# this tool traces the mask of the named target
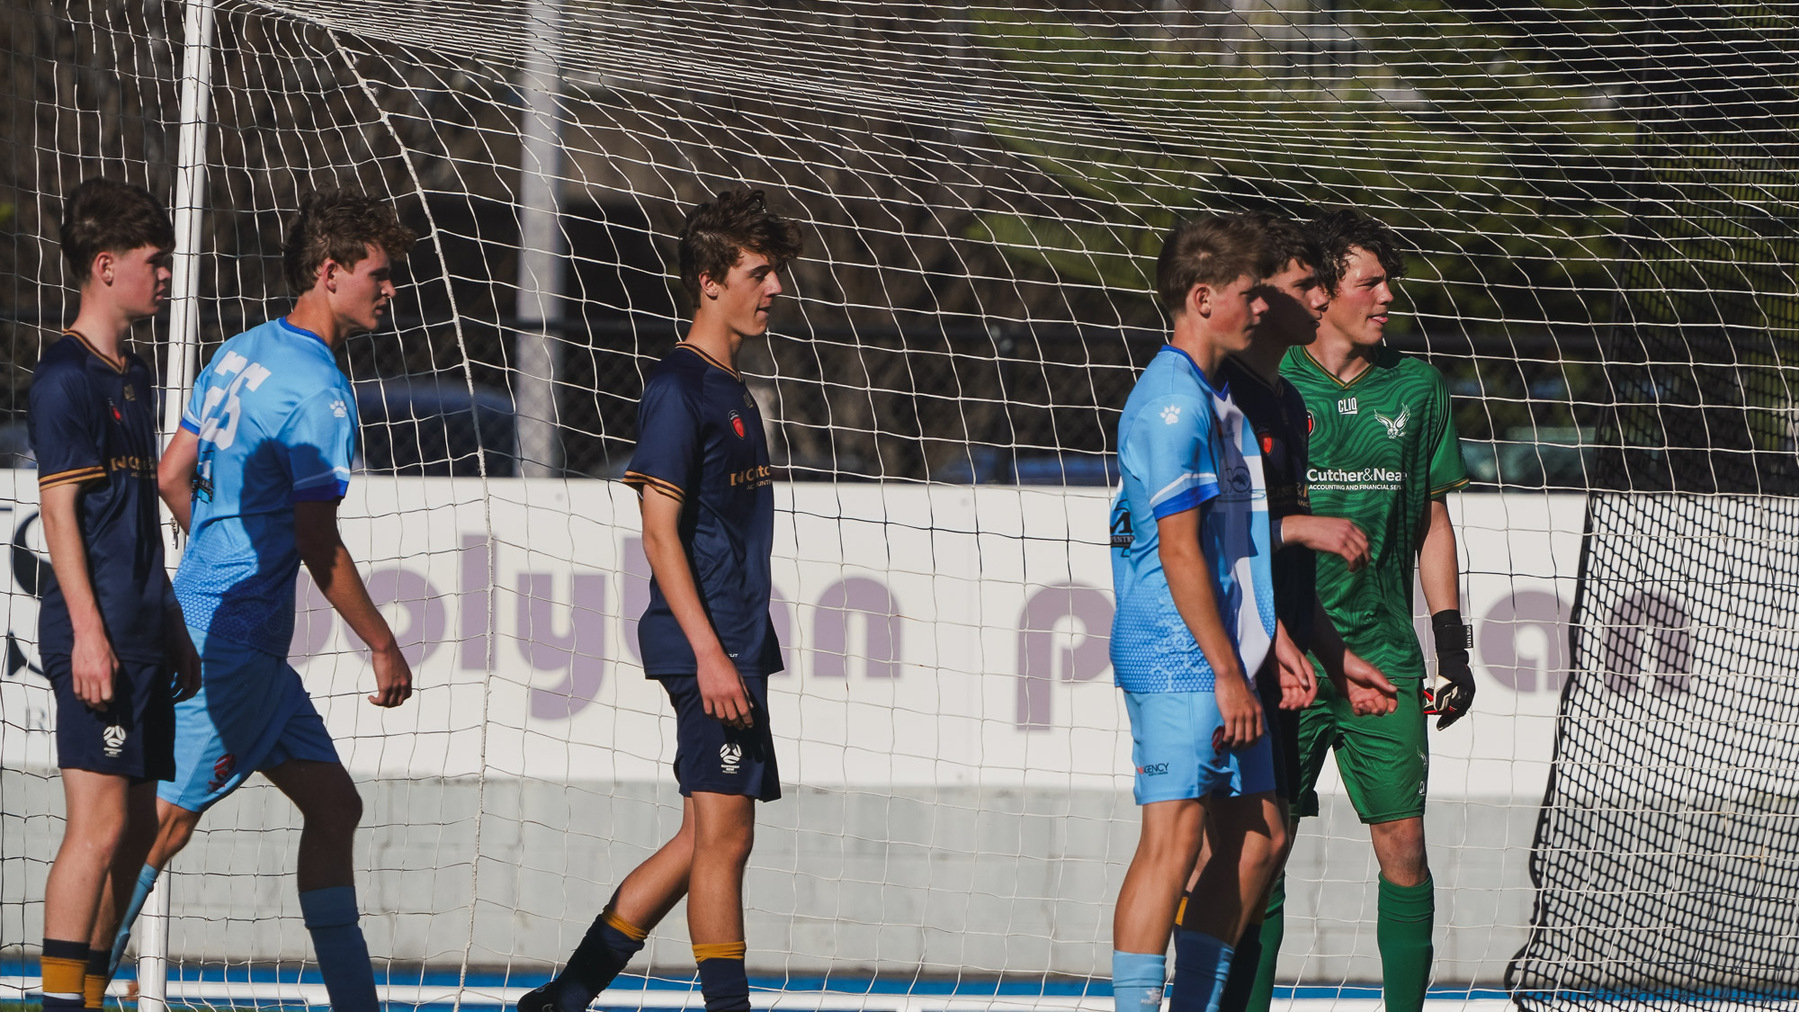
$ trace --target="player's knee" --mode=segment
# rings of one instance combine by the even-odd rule
[[[1200,826],[1168,825],[1144,833],[1138,843],[1138,859],[1161,873],[1185,877],[1197,860],[1201,842]]]
[[[302,818],[308,828],[334,835],[346,836],[353,835],[359,826],[364,812],[364,805],[359,793],[352,787],[345,790],[333,792],[328,797],[315,801],[301,810]]]

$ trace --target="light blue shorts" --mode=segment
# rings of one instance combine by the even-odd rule
[[[1138,805],[1171,800],[1203,799],[1210,796],[1241,797],[1273,791],[1275,784],[1271,738],[1266,732],[1251,745],[1224,751],[1213,744],[1222,730],[1222,720],[1212,691],[1145,693],[1124,692],[1124,696],[1133,739],[1134,793]]]
[[[251,772],[270,769],[290,760],[339,762],[335,747],[300,678],[285,659],[233,641],[208,638],[204,631],[188,628],[202,662],[202,689],[193,697],[175,705],[175,776],[159,785],[158,798],[191,811],[203,811],[235,790]]]

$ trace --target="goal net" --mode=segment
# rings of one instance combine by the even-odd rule
[[[494,1004],[546,979],[617,884],[677,826],[672,715],[641,667],[634,628],[648,595],[634,496],[620,484],[645,373],[680,335],[685,314],[668,266],[685,209],[725,187],[760,186],[807,234],[767,340],[744,349],[779,467],[774,617],[788,669],[770,681],[785,799],[763,808],[745,893],[751,976],[780,1003],[838,1008],[1016,1004],[1109,1007],[1110,907],[1136,841],[1128,733],[1106,655],[1111,606],[1106,521],[1117,413],[1165,329],[1148,281],[1162,234],[1192,212],[1356,204],[1396,225],[1415,249],[1388,340],[1447,376],[1474,488],[1453,498],[1480,696],[1474,716],[1433,739],[1428,835],[1439,896],[1434,994],[1471,1001],[1753,990],[1794,966],[1781,775],[1731,777],[1733,763],[1776,763],[1795,737],[1778,659],[1793,622],[1778,579],[1739,595],[1736,563],[1778,551],[1795,475],[1792,396],[1795,25],[1783,7],[1396,4],[1070,4],[483,2],[0,0],[0,45],[12,83],[0,176],[9,473],[8,638],[0,698],[0,986],[23,989],[35,972],[44,878],[62,829],[48,686],[37,673],[35,594],[45,562],[22,420],[33,364],[74,310],[55,236],[62,195],[88,174],[120,177],[202,210],[190,313],[202,365],[220,340],[288,309],[278,258],[281,225],[304,190],[349,185],[390,199],[421,233],[387,327],[343,349],[363,427],[358,470],[343,508],[346,541],[412,657],[419,694],[398,711],[373,709],[362,648],[303,577],[293,655],[366,802],[355,858],[365,929],[390,1001]],[[179,1004],[321,1000],[292,882],[297,817],[275,789],[257,779],[211,811],[167,878],[169,998]],[[1290,866],[1280,998],[1378,999],[1374,873],[1366,832],[1329,772]],[[605,1004],[688,1004],[692,955],[677,911]],[[1679,636],[1646,593],[1685,581],[1708,588]],[[136,335],[161,374],[183,375],[161,320]],[[183,158],[183,87],[200,144]]]

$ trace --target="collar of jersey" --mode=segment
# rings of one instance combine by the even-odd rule
[[[122,347],[119,361],[114,361],[103,354],[80,333],[72,329],[66,329],[63,333],[67,336],[75,338],[94,358],[98,359],[114,372],[121,374],[127,372],[130,360],[126,357],[127,353]]]
[[[1347,382],[1342,381],[1323,367],[1310,352],[1309,347],[1299,346],[1298,350],[1308,366],[1318,374],[1341,389],[1348,389],[1358,384],[1375,372],[1376,368],[1376,362],[1371,360],[1366,368],[1359,374]]]
[[[709,364],[729,374],[735,379],[741,380],[741,375],[696,346],[683,342],[677,342],[676,348],[688,351],[696,355]]]
[[[330,349],[323,337],[312,331],[291,324],[284,315],[275,319],[277,324],[285,331],[291,334],[310,338],[315,341],[329,353]]]
[[[1163,346],[1160,353],[1171,353],[1183,360],[1194,376],[1208,393],[1219,396],[1221,391],[1213,386],[1204,373],[1193,359],[1184,351],[1170,344]],[[1228,383],[1222,392],[1228,395]]]

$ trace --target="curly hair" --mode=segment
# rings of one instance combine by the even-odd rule
[[[304,293],[314,286],[319,268],[329,259],[350,270],[367,256],[367,246],[379,246],[394,260],[404,259],[417,238],[416,232],[402,224],[392,206],[356,191],[332,190],[303,194],[298,213],[289,224],[282,249],[284,278],[295,293]]]
[[[1305,230],[1319,249],[1320,259],[1316,263],[1319,279],[1326,292],[1334,296],[1342,281],[1351,251],[1360,248],[1374,255],[1391,281],[1405,277],[1406,242],[1392,228],[1374,217],[1350,208],[1326,210],[1306,224]]]
[[[61,250],[70,267],[73,281],[78,285],[85,284],[89,278],[95,258],[102,252],[122,253],[144,247],[172,250],[175,244],[173,225],[161,202],[145,188],[104,178],[91,178],[80,183],[66,199],[61,227]]]
[[[721,282],[746,250],[767,257],[777,268],[801,255],[804,246],[798,225],[767,210],[765,191],[741,189],[720,192],[714,201],[696,206],[688,215],[678,238],[678,274],[684,290],[697,302],[700,296],[700,278],[705,275]]]
[[[1265,246],[1263,230],[1245,215],[1207,215],[1178,224],[1167,236],[1156,268],[1156,290],[1170,316],[1183,312],[1188,294],[1195,285],[1226,286],[1240,277],[1249,276],[1259,279],[1264,276]]]

